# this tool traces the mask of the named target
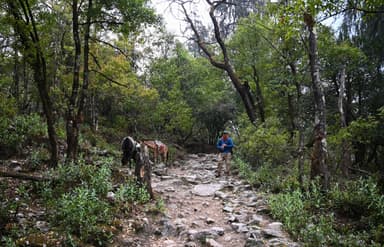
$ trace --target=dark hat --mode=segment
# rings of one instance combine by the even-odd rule
[[[224,129],[223,134],[229,134],[231,133],[227,130],[225,130]]]

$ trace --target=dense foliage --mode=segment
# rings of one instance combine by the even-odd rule
[[[146,203],[149,199],[145,191],[129,179],[112,189],[112,172],[118,161],[92,160],[99,151],[116,158],[121,139],[128,135],[141,139],[159,139],[170,144],[171,153],[181,145],[214,144],[221,130],[230,129],[236,145],[235,154],[239,174],[257,188],[271,193],[270,202],[273,216],[282,220],[291,235],[309,246],[379,246],[383,244],[384,199],[384,87],[383,4],[379,1],[278,1],[207,1],[214,10],[211,20],[216,20],[216,30],[194,16],[188,16],[194,29],[187,45],[168,33],[147,0],[111,1],[82,1],[0,0],[0,149],[1,167],[13,159],[23,158],[28,169],[58,178],[51,183],[37,185],[0,182],[0,244],[8,244],[28,234],[24,228],[18,231],[12,215],[28,201],[32,201],[31,192],[37,190],[39,199],[50,215],[50,224],[64,233],[67,245],[85,242],[101,245],[108,241],[113,231],[103,227],[112,223],[118,207],[128,209],[137,202]],[[116,195],[116,205],[108,201],[106,194],[113,189]],[[177,0],[172,3],[190,4],[194,1]],[[12,186],[18,187],[12,194]]]

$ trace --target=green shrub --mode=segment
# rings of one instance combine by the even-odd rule
[[[40,146],[40,147],[36,149],[31,153],[30,154],[28,158],[28,164],[31,169],[34,170],[38,169],[42,164],[49,160],[50,156],[48,149],[47,150],[44,146]]]
[[[76,235],[81,241],[95,244],[101,246],[110,239],[112,232],[105,230],[105,225],[108,225],[112,219],[113,211],[110,204],[107,200],[107,193],[112,190],[111,166],[112,164],[112,159],[103,159],[100,166],[87,164],[82,160],[68,164],[61,164],[52,173],[57,179],[53,181],[42,183],[39,187],[41,195],[51,215],[52,225],[60,229],[65,233],[67,245],[80,245],[72,235]]]
[[[331,214],[326,214],[324,215],[314,215],[310,217],[307,224],[305,228],[302,228],[299,235],[298,234],[298,239],[304,242],[306,246],[329,246],[334,241],[337,236],[335,229],[333,228],[334,224],[334,216]]]
[[[283,193],[271,196],[269,203],[271,210],[272,215],[283,222],[286,228],[293,236],[298,237],[302,229],[306,227],[308,223],[309,215],[305,209],[304,197],[301,191],[297,190],[292,192]]]
[[[247,180],[247,182],[254,186],[270,192],[277,193],[281,191],[289,191],[297,189],[300,187],[299,183],[297,179],[297,173],[296,169],[291,169],[290,165],[281,166],[277,166],[273,167],[267,163],[257,168],[251,166],[247,163],[242,160],[238,157],[234,157],[234,166],[236,166],[239,171],[239,175]]]
[[[99,239],[103,237],[103,232],[100,227],[100,225],[109,223],[111,219],[110,206],[99,198],[95,190],[84,187],[79,187],[70,192],[63,194],[56,204],[54,219],[54,224],[65,231],[66,233],[75,234],[80,237],[81,240],[89,241],[91,236],[94,239]]]
[[[140,186],[133,180],[129,180],[126,184],[122,184],[117,190],[116,195],[116,200],[121,203],[127,202],[134,203],[132,202],[144,203],[148,202],[150,200],[150,196],[146,188],[142,186]]]
[[[31,140],[36,137],[46,136],[46,127],[45,123],[38,114],[33,114],[29,115],[18,115],[11,119],[0,118],[0,145],[2,145],[20,152],[24,146],[27,140]]]
[[[75,163],[67,164],[59,164],[57,171],[58,175],[57,186],[56,190],[60,190],[59,194],[63,193],[67,191],[76,186],[81,185],[87,186],[95,190],[97,194],[105,197],[108,191],[112,190],[111,175],[111,169],[112,159],[106,158],[101,161],[102,165],[100,167],[93,165],[85,164],[84,160],[80,160]]]
[[[243,130],[242,136],[246,136],[246,139],[240,140],[237,146],[237,151],[244,160],[256,167],[260,166],[266,163],[271,164],[274,166],[286,163],[290,156],[290,152],[292,151],[292,147],[289,142],[289,133],[284,130],[277,119],[273,118],[268,118],[265,123],[259,126],[250,125]]]
[[[348,181],[343,187],[338,184],[334,185],[329,193],[325,193],[321,190],[317,181],[312,182],[306,192],[302,192],[299,190],[274,195],[269,199],[272,215],[283,222],[285,227],[294,237],[302,242],[306,246],[380,246],[384,243],[383,224],[383,214],[384,196],[380,194],[376,182],[372,179],[362,179],[355,181]],[[342,217],[343,221],[338,223],[338,217]],[[345,224],[345,219],[350,219],[350,223]],[[364,226],[364,230],[360,229]]]
[[[362,179],[362,178],[356,181],[349,181],[345,184],[343,189],[339,184],[335,184],[332,188],[330,192],[330,196],[333,203],[332,205],[334,209],[346,216],[359,219],[364,216],[366,219],[374,228],[381,223],[384,222],[384,195],[382,195],[377,185],[377,183],[373,178],[367,179]]]

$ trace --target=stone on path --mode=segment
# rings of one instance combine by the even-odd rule
[[[209,247],[222,247],[224,246],[218,243],[218,242],[213,239],[207,239],[206,242],[206,246]]]
[[[192,193],[198,196],[206,197],[208,196],[212,196],[216,193],[215,192],[223,188],[223,184],[215,183],[210,183],[208,184],[201,184],[194,186],[193,190],[192,188]]]
[[[275,222],[268,224],[262,231],[264,235],[264,236],[268,237],[272,237],[283,238],[285,237],[285,235],[282,229],[282,223],[280,222]]]

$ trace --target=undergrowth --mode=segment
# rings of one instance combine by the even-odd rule
[[[261,166],[257,170],[238,158],[234,158],[234,162],[239,171],[239,175],[258,188],[263,191],[274,192],[269,198],[269,202],[272,216],[283,222],[285,228],[293,238],[301,242],[305,246],[384,246],[384,196],[378,187],[377,182],[372,178],[361,178],[341,183],[332,182],[331,189],[327,192],[321,191],[319,183],[315,180],[311,182],[306,181],[301,189],[298,183],[296,173],[293,169],[289,171],[285,168],[278,167],[274,168],[269,165]]]
[[[103,158],[90,165],[81,159],[75,162],[67,164],[61,164],[56,168],[44,175],[53,178],[50,182],[28,183],[28,187],[22,184],[16,189],[17,200],[7,199],[2,189],[0,193],[0,230],[14,227],[0,233],[0,245],[12,246],[12,242],[22,246],[27,245],[28,237],[39,231],[32,225],[28,231],[21,230],[26,226],[14,223],[16,214],[20,208],[36,200],[45,208],[44,221],[48,223],[50,231],[58,233],[58,241],[64,246],[106,246],[111,240],[119,226],[114,226],[116,218],[125,216],[132,211],[121,212],[120,208],[132,208],[150,201],[150,197],[146,189],[138,185],[134,179],[128,178],[118,187],[113,187],[112,169],[115,162],[112,158]],[[6,184],[1,183],[0,188],[7,187]],[[111,194],[115,195],[112,199],[109,195]]]

